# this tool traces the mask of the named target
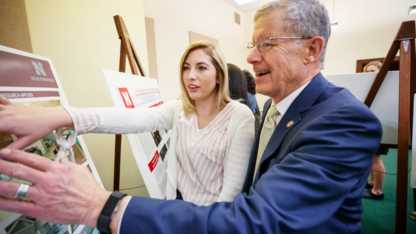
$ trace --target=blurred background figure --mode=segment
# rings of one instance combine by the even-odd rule
[[[367,73],[370,72],[379,72],[381,68],[382,64],[381,62],[377,61],[373,61],[369,63],[364,67],[363,72]]]
[[[246,70],[243,70],[243,72],[246,78],[248,93],[248,100],[250,104],[251,110],[259,116],[260,116],[260,113],[258,105],[255,97],[256,91],[255,89],[256,87],[255,79],[254,78],[250,72]]]
[[[237,100],[241,103],[246,105],[252,110],[255,117],[255,128],[256,134],[259,127],[261,119],[260,118],[260,114],[255,97],[248,90],[248,84],[245,73],[237,66],[233,64],[228,63],[229,89],[230,96],[233,100]],[[253,110],[250,99],[250,95],[252,95],[254,99],[254,103],[256,104],[256,108]],[[255,85],[254,78],[250,75],[254,84],[254,88],[252,84],[251,86],[255,94]],[[257,107],[258,114],[254,111]]]
[[[241,70],[240,68],[233,64],[229,63],[227,63],[228,69],[228,74],[229,80],[228,78],[229,86],[229,91],[231,99],[239,101],[241,103],[246,105],[251,109],[248,99],[247,93],[247,85],[246,80],[244,74]]]
[[[366,186],[369,190],[365,193],[364,198],[370,199],[383,200],[384,198],[383,189],[383,185],[385,177],[385,168],[380,154],[386,155],[388,152],[388,148],[383,148],[381,147],[376,151],[372,168],[370,175],[370,178]],[[365,66],[363,70],[364,73],[373,72],[379,72],[381,68],[382,63],[378,61],[372,61]]]

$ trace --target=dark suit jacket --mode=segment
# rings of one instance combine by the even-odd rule
[[[182,201],[163,201],[136,197],[131,200],[125,211],[121,225],[121,233],[317,233],[321,234],[332,233],[361,233],[362,194],[371,168],[374,153],[379,145],[382,133],[381,126],[378,120],[370,110],[347,90],[330,84],[320,73],[314,78],[293,102],[279,123],[265,150],[253,186],[252,179],[257,152],[259,137],[255,140],[243,193],[236,196],[233,202],[216,203],[207,207],[201,207]],[[267,113],[271,100],[265,104],[264,113]],[[287,124],[293,120],[293,125]]]

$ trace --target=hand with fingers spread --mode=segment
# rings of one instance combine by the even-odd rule
[[[4,197],[12,197],[18,194],[19,184],[11,181],[0,181],[0,210],[4,210],[18,213],[42,219],[53,223],[66,224],[83,224],[95,227],[100,213],[111,193],[101,188],[87,168],[70,162],[63,157],[60,164],[44,158],[18,150],[4,149],[0,151],[0,173],[33,183],[23,195],[28,200],[22,200]]]
[[[17,136],[19,139],[8,146],[6,148],[21,149],[44,137],[59,127],[73,127],[73,123],[70,116],[63,107],[44,108],[40,107],[26,106],[15,105],[5,98],[0,95],[0,133],[9,133]]]

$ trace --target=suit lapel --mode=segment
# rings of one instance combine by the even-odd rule
[[[256,175],[255,182],[256,183],[261,173],[260,169],[264,161],[273,155],[275,158],[278,154],[278,150],[282,142],[288,133],[302,120],[301,113],[308,111],[319,96],[328,85],[328,81],[319,73],[318,73],[305,88],[293,102],[280,121],[269,141],[264,152],[261,160],[259,164],[259,168]],[[293,120],[293,125],[288,123]],[[256,139],[256,143],[258,146],[258,139]],[[263,117],[262,124],[263,124],[264,119]]]

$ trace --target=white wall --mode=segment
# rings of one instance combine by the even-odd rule
[[[243,14],[228,3],[222,0],[144,0],[145,12],[145,16],[154,19],[159,82],[160,87],[165,100],[170,100],[175,99],[180,95],[179,76],[179,63],[183,53],[189,44],[189,31],[191,31],[211,37],[219,40],[219,46],[225,57],[228,63],[232,63],[244,69],[246,54],[244,48],[246,48],[246,41],[244,35],[244,19]],[[236,12],[241,15],[241,25],[234,23],[234,13]]]
[[[322,73],[326,75],[336,74],[355,73],[356,65],[356,60],[381,57],[385,57],[402,22],[410,20],[416,20],[416,14],[408,15],[407,12],[410,5],[416,4],[415,0],[402,0],[398,1],[384,0],[351,0],[347,1],[336,1],[334,19],[339,22],[339,27],[333,30],[328,44],[325,64],[325,68]],[[332,0],[325,3],[328,7],[332,18]]]
[[[143,0],[125,0],[121,1],[111,0],[35,0],[26,0],[26,6],[34,54],[51,58],[54,64],[61,82],[70,104],[76,107],[98,107],[113,106],[100,69],[104,68],[118,71],[119,61],[120,42],[113,18],[114,15],[122,15],[142,64],[147,73],[148,66],[143,4]],[[106,189],[112,190],[113,186],[114,148],[114,135],[91,134],[84,137],[96,167]],[[125,138],[123,142],[122,161],[121,188],[129,188],[144,185],[142,181]],[[125,190],[131,194],[147,194],[144,188],[133,190]]]
[[[327,47],[327,51],[325,61],[325,69],[321,72],[325,75],[355,73],[356,65],[356,60],[370,58],[385,57],[398,30],[402,21],[416,20],[416,14],[408,15],[407,13],[409,6],[416,3],[414,0],[401,0],[397,1],[387,0],[335,0],[335,12],[334,9],[333,0],[321,0],[327,8],[331,21],[334,19],[339,22],[339,27],[333,30]],[[252,23],[256,10],[252,10],[244,13],[245,25],[245,37],[247,42],[251,40],[254,24]],[[264,95],[257,94],[258,103],[261,109],[267,99]],[[251,71],[251,65],[247,64],[245,68]]]

